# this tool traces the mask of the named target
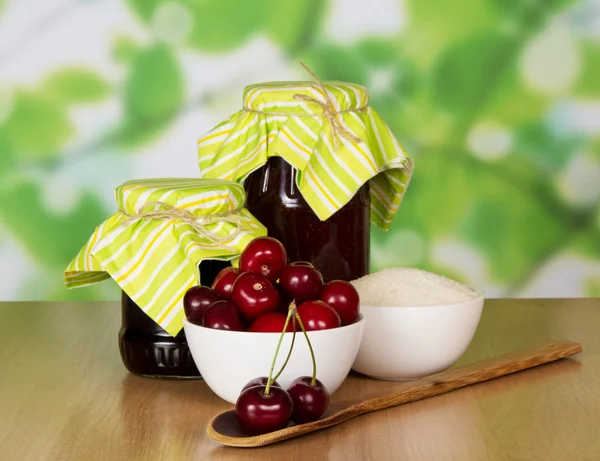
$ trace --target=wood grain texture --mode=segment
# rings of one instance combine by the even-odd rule
[[[448,393],[349,420],[342,425],[283,443],[246,451],[221,446],[205,435],[206,424],[216,415],[233,407],[212,394],[203,381],[171,381],[146,379],[128,374],[121,363],[116,340],[120,321],[118,303],[0,303],[0,460],[224,460],[286,460],[328,459],[332,461],[389,459],[462,461],[479,460],[600,460],[600,299],[557,300],[506,300],[487,300],[480,325],[471,346],[456,366],[460,366],[558,338],[581,342],[584,352],[573,359],[563,360]],[[333,397],[334,403],[386,394],[395,383],[372,380],[352,373]]]
[[[210,437],[225,446],[253,448],[264,446],[298,437],[337,425],[361,415],[436,396],[471,385],[476,384],[548,363],[580,353],[582,349],[580,344],[570,341],[558,340],[534,347],[490,358],[471,364],[441,372],[424,378],[398,384],[390,384],[390,389],[386,394],[362,400],[354,400],[333,404],[320,420],[309,423],[290,426],[280,430],[255,436],[246,436],[237,422],[235,411],[231,410],[218,415],[208,423],[207,432]]]

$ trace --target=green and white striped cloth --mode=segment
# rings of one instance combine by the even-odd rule
[[[327,82],[322,85],[314,82],[273,82],[246,86],[243,98],[243,109],[215,127],[198,141],[198,153],[200,173],[203,178],[216,178],[242,182],[252,172],[266,163],[269,157],[281,156],[298,170],[296,181],[303,196],[320,219],[325,220],[346,204],[364,183],[369,182],[372,197],[371,220],[382,229],[388,229],[407,189],[413,169],[413,162],[395,138],[388,126],[372,108],[368,107],[368,95],[365,88],[356,84],[340,82]],[[339,124],[349,136],[340,136],[333,123]],[[334,123],[325,113],[328,109]]]
[[[244,208],[245,192],[241,185],[229,181],[193,179],[150,179],[126,182],[116,189],[116,200],[120,210],[97,227],[90,239],[65,270],[65,280],[68,287],[85,286],[111,278],[153,319],[173,337],[182,329],[184,316],[182,300],[187,289],[199,283],[198,265],[202,259],[235,260],[250,241],[257,236],[266,235],[266,229]],[[163,216],[153,218],[146,215],[156,211]]]

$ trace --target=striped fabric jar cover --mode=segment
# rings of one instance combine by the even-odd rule
[[[240,253],[253,238],[266,234],[266,229],[244,208],[245,194],[243,187],[233,182],[218,180],[188,179],[149,179],[126,182],[116,189],[116,200],[120,210],[97,227],[89,240],[65,270],[66,287],[81,287],[112,278],[142,310],[170,334],[174,336],[182,329],[184,316],[182,300],[187,289],[199,283],[198,265],[202,259],[236,260]],[[165,215],[159,218],[141,215],[153,212]]]
[[[201,177],[223,179],[241,182],[252,172],[266,163],[269,157],[280,156],[298,170],[296,181],[302,195],[320,219],[326,220],[349,201],[363,184],[369,181],[371,194],[371,221],[383,229],[388,229],[407,189],[413,169],[413,162],[395,138],[388,126],[368,104],[368,95],[365,88],[356,84],[340,82],[271,82],[246,86],[243,98],[243,109],[215,127],[198,141],[198,156]]]

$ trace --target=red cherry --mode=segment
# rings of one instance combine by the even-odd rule
[[[255,378],[248,382],[242,389],[240,393],[252,387],[259,386],[266,386],[266,385],[268,381],[268,377],[258,377],[260,378]],[[275,387],[282,388],[280,384],[276,381],[271,384],[271,387]]]
[[[232,267],[227,267],[219,272],[212,285],[212,289],[221,297],[225,299],[230,299],[233,285],[235,281],[240,274],[239,269]]]
[[[339,280],[335,280],[326,284],[321,292],[320,299],[334,309],[338,313],[342,325],[348,325],[353,323],[359,318],[359,294],[352,284],[348,282]]]
[[[303,376],[293,380],[288,389],[288,392],[293,402],[293,411],[291,419],[297,424],[301,424],[318,420],[325,412],[329,404],[330,398],[329,392],[320,380],[316,380],[315,385],[311,385],[312,379],[310,376]]]
[[[202,321],[203,315],[206,309],[215,302],[220,300],[219,296],[210,288],[203,286],[194,286],[189,289],[186,292],[183,299],[183,305],[185,314],[188,320],[193,323],[198,325],[202,325]]]
[[[252,332],[275,332],[279,333],[283,330],[286,320],[286,316],[281,313],[275,312],[264,314],[254,320],[254,321],[247,331]],[[292,321],[288,322],[286,330],[288,333],[293,331]]]
[[[250,272],[245,272],[240,275],[235,282],[232,290],[231,299],[247,319],[254,319],[262,315],[273,311],[278,307],[280,300],[279,293],[271,283],[262,274]]]
[[[322,274],[312,267],[303,265],[291,265],[285,267],[282,272],[280,278],[280,284],[291,298],[295,299],[297,303],[311,299],[317,299],[323,284]]]
[[[301,319],[307,331],[331,329],[341,327],[341,321],[339,316],[334,309],[322,301],[306,301],[297,307],[297,312]]]
[[[239,264],[242,272],[253,272],[260,273],[266,277],[269,281],[274,282],[278,279],[287,261],[287,255],[284,246],[277,240],[271,237],[257,237],[248,244],[241,254]]]
[[[237,400],[235,410],[238,421],[243,431],[250,435],[256,435],[274,431],[284,428],[289,424],[293,408],[293,403],[291,398],[287,392],[283,389],[278,387],[270,387],[269,394],[265,394],[266,386],[258,385],[245,390],[240,395]]]
[[[226,300],[222,300],[214,303],[208,308],[205,310],[203,318],[203,326],[209,328],[224,330],[239,331],[244,331],[245,329],[244,321],[234,304],[231,302]]]

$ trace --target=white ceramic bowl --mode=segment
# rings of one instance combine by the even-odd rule
[[[479,322],[484,301],[483,293],[477,297],[465,302],[445,305],[416,307],[377,307],[361,305],[361,312],[365,319],[365,330],[359,351],[352,369],[358,372],[377,379],[390,380],[407,380],[422,377],[442,371],[451,366],[465,352],[473,337]]]
[[[280,333],[259,333],[226,331],[206,328],[191,323],[186,320],[183,324],[188,344],[195,363],[206,383],[219,397],[231,403],[235,403],[243,386],[251,379],[268,375]],[[345,379],[351,368],[359,348],[363,334],[365,321],[362,317],[359,321],[351,325],[329,330],[313,331],[308,333],[316,358],[318,379],[323,382],[332,395]],[[289,362],[278,381],[283,387],[287,387],[295,378],[305,375],[312,376],[312,363],[305,337],[300,330],[296,335],[295,345]],[[275,368],[276,373],[285,360],[293,333],[286,333],[284,337]]]

